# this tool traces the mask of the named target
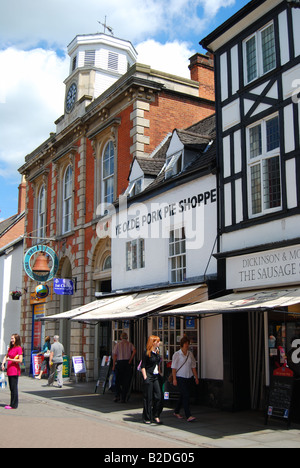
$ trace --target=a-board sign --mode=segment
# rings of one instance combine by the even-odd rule
[[[111,367],[112,359],[111,361],[111,356],[103,356],[101,363],[99,376],[98,380],[96,384],[95,393],[97,392],[98,387],[102,387],[103,389],[103,395],[105,392],[106,386],[108,382],[109,378],[109,374]]]
[[[293,373],[291,370],[285,367],[282,367],[274,372],[272,377],[271,382],[268,405],[267,409],[266,422],[267,422],[268,417],[280,418],[286,421],[289,426],[290,423],[291,413],[294,382]]]
[[[88,381],[87,374],[86,366],[85,364],[84,357],[80,356],[74,356],[72,357],[72,361],[75,377],[77,383],[77,376],[80,374],[85,374],[86,376],[86,382]]]
[[[44,356],[42,355],[32,354],[32,367],[33,373],[32,371],[33,377],[34,377],[39,375],[41,371],[42,363],[44,359]],[[44,370],[43,375],[47,375],[47,366]]]

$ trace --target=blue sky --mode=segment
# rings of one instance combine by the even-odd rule
[[[106,16],[108,25],[113,28],[115,36],[131,41],[139,53],[138,61],[158,69],[179,75],[189,77],[188,58],[196,52],[202,52],[198,42],[248,3],[247,0],[84,0],[11,0],[0,2],[0,186],[0,219],[6,219],[17,212],[18,189],[21,179],[18,169],[24,162],[25,156],[47,139],[50,132],[55,132],[54,121],[63,114],[64,92],[64,80],[68,75],[69,59],[66,53],[66,47],[77,34],[103,32],[103,28],[99,25],[98,21],[104,22]]]

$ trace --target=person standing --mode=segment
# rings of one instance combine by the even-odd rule
[[[162,424],[160,417],[163,408],[162,401],[162,393],[160,381],[160,368],[161,358],[159,352],[160,337],[152,335],[148,339],[146,352],[144,353],[141,365],[141,370],[144,381],[144,400],[143,419],[145,424],[149,424],[153,422],[157,424]]]
[[[50,372],[50,363],[49,365],[50,357],[50,351],[51,347],[50,338],[48,335],[45,339],[45,343],[43,349],[40,353],[37,354],[37,356],[42,355],[44,356],[44,359],[41,366],[41,370],[39,375],[34,378],[39,380],[42,378],[42,374],[44,373],[45,368],[47,368],[47,373],[49,378]]]
[[[186,417],[188,422],[192,422],[197,419],[191,415],[189,402],[190,398],[190,389],[193,377],[195,378],[196,385],[199,385],[199,381],[196,368],[196,362],[193,354],[189,350],[190,342],[189,337],[185,336],[181,339],[180,346],[181,349],[174,354],[172,360],[172,367],[173,385],[179,389],[180,397],[177,403],[174,414],[179,419],[183,419],[180,414],[180,410],[183,404]]]
[[[19,334],[13,334],[11,337],[11,341],[9,347],[8,352],[3,361],[2,366],[2,371],[6,370],[5,369],[5,365],[7,362],[7,373],[11,395],[11,400],[10,405],[4,407],[9,410],[18,408],[18,381],[21,374],[20,365],[23,361],[23,351],[21,345],[21,340]]]
[[[131,365],[134,357],[136,353],[136,350],[133,344],[128,342],[128,336],[126,332],[121,333],[121,341],[115,345],[113,352],[113,365],[112,370],[116,372],[116,389],[115,402],[119,401],[121,395],[121,401],[125,404],[128,393],[130,385],[132,374],[132,369]]]
[[[62,373],[63,371],[63,361],[64,349],[63,345],[59,341],[59,336],[55,335],[53,339],[54,342],[51,347],[49,365],[50,363],[50,374],[48,380],[48,386],[52,385],[54,381],[56,370],[57,372],[57,377],[58,387],[62,389],[63,383]]]

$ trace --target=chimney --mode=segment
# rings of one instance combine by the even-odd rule
[[[21,214],[24,210],[25,212],[26,198],[26,184],[25,177],[23,174],[22,177],[21,183],[18,188],[19,192],[18,205],[18,214]]]
[[[207,53],[206,55],[198,53],[190,58],[190,63],[189,67],[191,75],[191,79],[199,82],[199,97],[210,100],[215,101],[214,71],[214,58],[213,54]]]

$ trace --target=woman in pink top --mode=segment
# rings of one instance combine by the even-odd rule
[[[2,364],[2,371],[6,370],[5,369],[5,365],[7,362],[7,373],[11,394],[11,401],[10,405],[5,407],[5,409],[18,409],[18,380],[21,373],[20,369],[20,365],[23,361],[23,351],[21,347],[21,340],[19,334],[12,334],[11,340],[7,355],[5,357]]]

